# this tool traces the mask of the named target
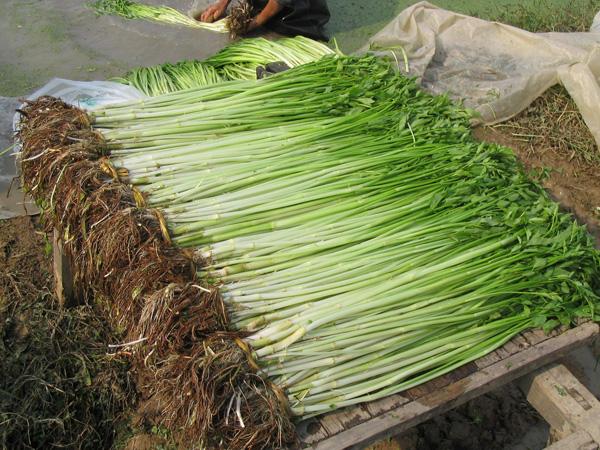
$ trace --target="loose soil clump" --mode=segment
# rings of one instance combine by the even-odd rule
[[[516,386],[510,384],[495,391],[479,397],[443,415],[438,416],[416,427],[411,436],[415,450],[478,450],[482,449],[495,450],[502,450],[518,443],[531,428],[538,426],[544,422],[542,417],[529,405],[523,395]]]

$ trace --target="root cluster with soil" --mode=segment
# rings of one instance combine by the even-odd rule
[[[258,374],[250,356],[241,342],[241,334],[228,331],[228,318],[217,287],[203,285],[196,278],[196,264],[190,256],[172,246],[160,214],[146,208],[143,196],[119,180],[119,174],[106,158],[107,148],[102,135],[92,129],[86,113],[52,97],[41,97],[23,107],[18,137],[22,144],[21,160],[23,184],[48,215],[47,231],[56,228],[61,234],[65,249],[71,260],[76,284],[90,296],[103,299],[101,307],[112,324],[123,330],[132,347],[133,363],[146,382],[153,410],[159,412],[152,420],[180,433],[191,446],[199,442],[210,448],[248,449],[275,448],[292,443],[295,436],[284,396]]]
[[[228,17],[228,26],[231,38],[236,39],[248,33],[252,21],[255,14],[254,8],[252,6],[249,2],[244,0],[234,7],[232,8]]]

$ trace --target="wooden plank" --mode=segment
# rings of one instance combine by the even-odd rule
[[[525,393],[528,401],[532,404],[556,432],[559,438],[563,438],[580,430],[586,431],[596,442],[600,444],[600,402],[563,364],[554,364],[541,370],[536,371],[522,379],[519,384]]]
[[[306,445],[311,445],[325,439],[329,436],[327,432],[320,422],[320,418],[311,418],[313,419],[308,419],[301,422],[296,426],[296,430],[299,437],[300,441]]]
[[[521,351],[529,347],[530,347],[530,345],[523,335],[517,335],[513,340],[518,347],[519,347],[519,351]]]
[[[521,349],[514,339],[505,344],[502,348],[507,354],[509,356],[513,355],[519,352]]]
[[[545,450],[598,450],[600,445],[596,444],[589,434],[584,431],[580,431],[570,435],[565,438],[558,441],[547,447]]]
[[[444,389],[430,393],[416,400],[407,403],[341,432],[336,435],[312,444],[312,449],[337,450],[351,448],[361,448],[378,440],[401,433],[434,416],[455,407],[559,358],[575,348],[591,340],[600,330],[599,324],[589,323],[568,331],[552,339],[547,339],[488,367],[449,385]]]
[[[344,426],[339,420],[337,413],[333,412],[325,415],[320,419],[320,424],[326,431],[329,437],[338,434],[344,430]]]
[[[442,389],[448,385],[453,381],[448,373],[423,384],[416,386],[405,391],[403,394],[411,400],[415,400],[422,397],[427,394],[437,390]]]
[[[530,345],[536,345],[551,338],[541,329],[532,329],[534,330],[529,330],[522,333],[523,337],[528,341]]]
[[[511,355],[511,353],[505,349],[504,345],[503,347],[500,348],[496,350],[496,353],[499,355],[500,359],[500,360],[504,360],[510,357]]]
[[[600,407],[596,406],[595,407],[587,411],[580,416],[575,419],[576,424],[579,429],[584,430],[593,438],[596,443],[600,444]]]
[[[321,425],[326,429],[330,436],[334,435],[368,420],[372,417],[367,410],[362,407],[362,405],[358,405],[356,406],[342,409],[342,410],[333,412],[324,416],[321,421]]]
[[[443,389],[447,386],[475,372],[479,368],[473,363],[468,363],[449,373],[428,382],[405,391],[403,394],[411,400],[415,400],[433,392]]]
[[[55,284],[55,291],[60,307],[70,307],[75,305],[75,298],[73,284],[73,278],[69,259],[64,251],[62,241],[58,232],[55,228],[53,234],[53,268]]]
[[[365,404],[365,407],[372,417],[378,416],[383,413],[399,407],[411,401],[406,397],[400,394],[395,394],[376,401],[370,402]]]
[[[481,358],[480,358],[476,361],[475,362],[476,365],[480,370],[488,367],[495,363],[496,363],[501,360],[501,356],[495,351],[494,351]]]

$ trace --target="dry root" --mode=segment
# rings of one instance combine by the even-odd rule
[[[208,289],[191,282],[186,284],[171,284],[149,296],[144,302],[144,306],[139,321],[139,328],[141,335],[147,339],[147,343],[158,356],[176,352],[189,352],[192,348],[211,334],[227,328],[227,317],[224,304],[216,289]]]
[[[48,228],[56,228],[61,232],[65,247],[73,262],[75,282],[80,286],[87,286],[111,299],[108,311],[113,320],[133,334],[137,334],[137,324],[143,305],[143,297],[171,283],[183,283],[194,278],[195,270],[189,259],[166,243],[156,217],[137,207],[133,192],[128,186],[113,180],[106,170],[106,164],[101,158],[106,146],[102,137],[91,129],[87,114],[52,97],[43,97],[30,103],[20,112],[23,116],[18,137],[23,144],[22,161],[23,184],[49,214]]]
[[[162,423],[169,427],[179,429],[191,436],[205,436],[204,444],[209,448],[220,448],[232,450],[286,448],[295,440],[295,430],[290,418],[285,399],[278,395],[277,390],[257,374],[249,362],[247,353],[235,342],[240,337],[233,333],[219,333],[210,336],[186,354],[173,356],[162,362],[156,373],[155,382],[149,387],[153,392],[155,400],[162,403]]]
[[[239,4],[232,8],[228,18],[228,26],[231,38],[236,39],[243,36],[248,33],[250,25],[254,17],[255,12],[251,4],[247,0],[242,0]]]

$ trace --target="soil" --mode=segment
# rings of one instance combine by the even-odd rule
[[[60,308],[53,294],[53,280],[50,256],[52,249],[39,227],[39,218],[19,217],[14,219],[0,221],[0,449],[43,448],[58,447],[88,449],[111,449],[120,432],[127,432],[127,412],[135,402],[136,395],[126,361],[107,355],[107,344],[117,342],[120,337],[113,333],[91,306],[83,305],[68,309]]]
[[[0,297],[3,303],[14,296],[25,297],[46,291],[53,285],[50,273],[51,260],[43,254],[43,250],[45,246],[45,241],[43,232],[36,230],[34,220],[29,217],[20,217],[14,219],[0,222],[0,265],[5,283],[0,284]],[[23,287],[30,288],[24,291]],[[5,285],[7,280],[10,285]],[[16,292],[10,292],[11,288]]]
[[[530,429],[543,425],[544,421],[534,409],[529,405],[521,392],[516,386],[509,384],[491,393],[479,397],[456,409],[435,418],[418,426],[413,432],[416,437],[415,448],[421,450],[447,450],[506,449],[517,444]]]
[[[423,423],[403,434],[374,444],[367,450],[479,450],[483,448],[490,450],[510,449],[517,450],[528,448],[544,448],[547,438],[547,426],[542,418],[527,402],[520,390],[511,383],[488,394],[483,395],[457,408]],[[524,437],[529,434],[527,443],[523,445]]]
[[[579,223],[586,225],[590,233],[595,237],[596,246],[600,248],[600,179],[598,175],[598,164],[572,158],[549,147],[545,148],[533,149],[528,145],[515,139],[509,133],[504,133],[493,127],[480,127],[474,130],[474,136],[479,140],[497,143],[512,148],[527,171],[534,173],[544,169],[549,169],[548,176],[540,181],[554,200],[558,202],[563,209],[573,214]]]

